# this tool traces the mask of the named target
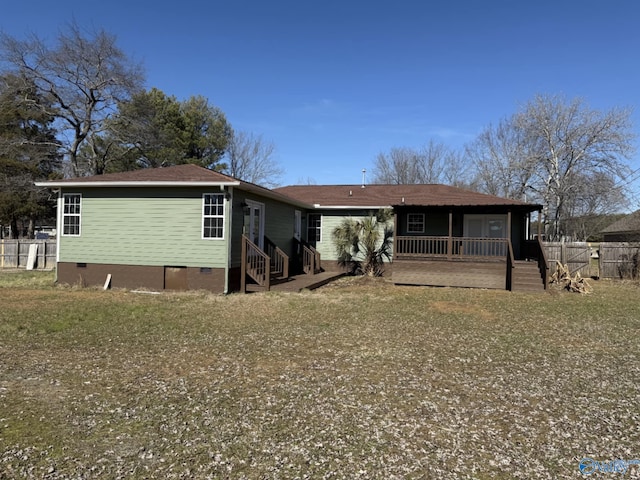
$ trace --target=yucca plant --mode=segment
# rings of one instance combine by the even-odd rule
[[[349,218],[344,219],[340,225],[334,228],[333,237],[337,252],[339,265],[349,268],[355,274],[373,276],[381,276],[384,270],[383,266],[385,258],[390,261],[393,235],[393,227],[388,224],[394,215],[391,209],[381,209],[360,220]]]

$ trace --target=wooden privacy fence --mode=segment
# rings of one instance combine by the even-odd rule
[[[555,271],[555,260],[567,266],[571,275],[574,275],[579,272],[581,276],[586,277],[591,276],[590,260],[591,256],[591,247],[585,242],[544,242],[543,244],[551,272]]]
[[[56,240],[0,240],[0,269],[22,268],[26,268],[27,266],[31,245],[37,245],[37,251],[34,268],[41,269],[52,269],[55,267],[56,255]]]
[[[638,278],[640,275],[639,267],[640,259],[640,243],[616,242],[602,242],[599,247],[599,269],[601,278]]]

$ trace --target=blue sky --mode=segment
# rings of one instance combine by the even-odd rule
[[[133,58],[145,64],[147,83],[181,99],[201,94],[223,110],[234,128],[260,134],[277,146],[277,160],[286,171],[281,183],[360,183],[363,167],[371,173],[376,155],[396,147],[420,147],[432,139],[459,149],[488,125],[512,114],[537,93],[582,97],[595,109],[632,106],[635,130],[640,133],[640,3],[634,0],[528,1],[507,0],[395,1],[244,1],[186,1],[149,4],[135,1],[59,0],[55,1],[6,2],[0,16],[0,30],[18,37],[33,33],[50,40],[72,19],[91,29],[103,28],[117,36],[119,46]],[[631,161],[633,168],[640,168],[640,155]]]

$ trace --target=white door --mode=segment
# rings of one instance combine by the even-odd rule
[[[302,218],[301,211],[297,210],[295,210],[294,215],[294,238],[299,241],[301,240]]]
[[[465,216],[464,235],[466,237],[479,238],[483,238],[484,226],[484,220],[481,216],[477,216]]]
[[[245,211],[245,222],[244,220],[245,233],[251,242],[257,245],[260,249],[264,249],[264,234],[265,212],[265,206],[261,203],[248,200],[246,201],[248,208],[246,213]]]

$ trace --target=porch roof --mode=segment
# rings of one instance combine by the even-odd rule
[[[456,187],[439,184],[423,184],[391,185],[373,184],[364,186],[360,185],[299,185],[282,187],[274,190],[285,195],[313,205],[317,208],[337,209],[376,208],[384,208],[402,206],[454,207],[488,206],[516,208],[520,210],[533,211],[540,209],[541,205],[480,193]]]

